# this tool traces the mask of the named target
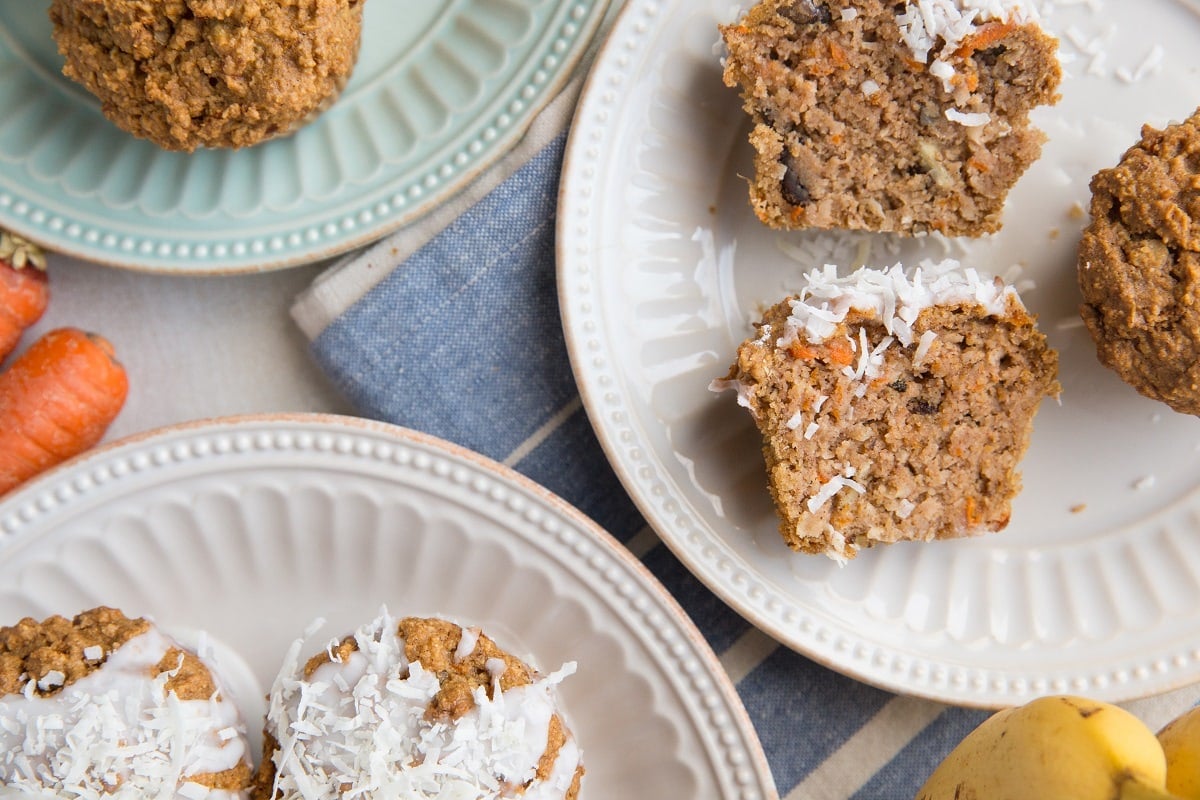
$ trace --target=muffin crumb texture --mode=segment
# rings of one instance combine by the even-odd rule
[[[1062,72],[1057,59],[1057,40],[1043,32],[1029,3],[1014,0],[993,4],[1005,13],[989,17],[988,3],[968,14],[953,0],[930,0],[928,18],[916,4],[869,0],[761,0],[739,22],[720,28],[728,50],[724,76],[726,85],[739,88],[753,127],[749,137],[755,152],[755,174],[750,185],[750,204],[763,223],[778,229],[852,229],[917,234],[933,230],[951,236],[978,236],[999,230],[1006,193],[1041,153],[1044,135],[1031,126],[1028,113],[1037,106],[1055,103]]]
[[[1200,112],[1199,108],[1188,120],[1159,130],[1144,126],[1140,141],[1129,149],[1115,167],[1099,171],[1092,180],[1091,222],[1082,236],[1079,252],[1078,281],[1083,297],[1081,315],[1095,343],[1099,360],[1143,395],[1163,402],[1179,413],[1200,416]]]
[[[840,279],[832,267],[810,274],[806,292],[778,303],[765,313],[753,337],[739,346],[736,363],[714,389],[734,389],[760,429],[770,491],[786,545],[801,552],[824,554],[843,562],[869,546],[897,541],[946,539],[1005,528],[1021,483],[1017,467],[1029,443],[1034,415],[1042,398],[1058,394],[1057,358],[1012,289],[945,262],[906,273],[899,265],[885,272],[865,268]]]
[[[355,67],[361,34],[362,0],[54,0],[49,11],[58,48],[65,59],[64,74],[83,85],[100,100],[103,113],[123,130],[170,150],[191,151],[198,147],[241,148],[289,133],[311,120],[335,100]]]

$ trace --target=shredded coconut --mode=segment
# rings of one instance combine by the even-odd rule
[[[814,513],[827,503],[839,492],[845,488],[849,488],[860,494],[865,493],[866,489],[862,484],[843,474],[844,475],[836,475],[822,485],[816,494],[807,501],[807,507],[810,513]]]
[[[203,800],[208,796],[210,789],[204,785],[193,782],[185,782],[179,788],[177,794],[187,800]]]
[[[526,786],[523,797],[548,800],[565,796],[579,763],[579,749],[572,738],[558,751],[556,761],[547,778],[536,778],[538,763],[545,749],[550,722],[555,712],[552,689],[575,670],[574,662],[526,686],[501,691],[497,669],[488,660],[493,679],[491,695],[482,687],[473,691],[473,707],[457,719],[427,718],[427,709],[441,688],[437,676],[407,658],[396,620],[383,609],[378,617],[353,633],[357,649],[342,663],[322,663],[306,680],[300,655],[305,640],[293,642],[271,694],[267,726],[280,745],[273,757],[277,770],[272,796],[284,800],[336,800],[353,797],[394,797],[409,800],[488,800],[508,796],[511,786]],[[342,674],[350,690],[336,690],[333,677]]]
[[[858,10],[853,7],[848,7],[841,10],[840,12],[842,21],[850,22],[857,18],[858,14]]]
[[[460,662],[469,656],[474,650],[481,634],[481,629],[474,627],[462,629],[461,636],[454,655],[454,661]]]
[[[949,92],[953,92],[954,88],[953,79],[957,73],[954,68],[949,62],[939,59],[934,59],[929,68],[930,74],[942,80],[945,91]]]
[[[990,114],[984,113],[966,113],[954,108],[947,108],[945,114],[948,119],[965,127],[981,127],[987,125],[991,120]]]
[[[42,678],[37,681],[37,686],[40,691],[45,692],[55,688],[63,686],[66,676],[61,670],[49,670]]]
[[[937,336],[937,332],[930,330],[923,332],[919,340],[913,355],[913,367],[916,368],[924,364],[929,351]]]
[[[485,663],[485,668],[488,672],[490,677],[494,680],[499,680],[507,670],[507,664],[503,659],[497,658],[489,658]]]
[[[849,564],[849,555],[845,535],[831,525],[827,525],[827,532],[830,547],[826,552],[827,556],[842,566]]]
[[[986,277],[952,259],[940,262],[922,261],[918,267],[906,270],[900,263],[886,269],[861,268],[844,277],[839,277],[836,265],[828,265],[805,276],[807,284],[796,299],[791,302],[791,312],[783,335],[776,344],[783,348],[802,335],[809,343],[818,344],[833,336],[852,309],[875,317],[903,347],[914,343],[913,325],[923,310],[938,305],[975,302],[990,316],[1007,316],[1010,301],[1021,304],[1016,291],[1001,280]]]
[[[1114,74],[1125,83],[1136,83],[1161,71],[1165,53],[1164,48],[1159,44],[1155,44],[1149,53],[1137,67],[1131,71],[1125,67],[1118,68]]]
[[[868,79],[863,82],[860,87],[862,92],[866,97],[870,97],[879,92],[881,88],[878,83],[873,80]]]
[[[927,64],[932,51],[940,57],[952,55],[966,39],[977,31],[980,25],[989,21],[1010,21],[1020,24],[1040,21],[1038,12],[1032,0],[910,0],[905,3],[904,11],[896,17],[903,41],[907,44],[916,60]]]
[[[785,423],[790,430],[797,430],[803,422],[803,411],[798,411]]]
[[[158,672],[157,665],[177,644],[153,628],[111,652],[102,667],[68,685],[61,671],[51,671],[38,682],[28,681],[24,693],[0,697],[0,785],[6,790],[0,794],[106,800],[137,800],[180,797],[189,800],[232,800],[236,795],[186,780],[187,776],[223,772],[248,761],[248,745],[237,709],[218,694],[209,699],[183,701],[165,687],[175,671]],[[36,691],[63,687],[43,696]]]
[[[728,390],[735,390],[737,393],[737,399],[738,405],[744,407],[753,411],[749,398],[750,387],[737,379],[713,379],[708,386],[709,391],[719,393]]]

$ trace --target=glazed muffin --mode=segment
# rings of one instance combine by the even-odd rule
[[[198,147],[241,148],[292,132],[332,104],[349,78],[356,61],[360,42],[363,0],[126,0],[54,0],[49,11],[58,48],[65,59],[64,74],[84,86],[100,100],[103,113],[120,128],[169,150],[191,151]]]
[[[397,621],[384,612],[373,621],[301,662],[302,639],[294,644],[273,687],[264,734],[264,755],[256,781],[255,800],[383,795],[410,798],[525,798],[529,800],[573,800],[578,794],[583,773],[579,748],[557,708],[552,689],[575,668],[573,663],[546,677],[499,647],[477,628],[464,628],[445,620],[409,617]]]
[[[40,621],[27,618],[0,630],[0,786],[11,793],[43,797],[137,799],[152,797],[223,800],[247,797],[252,777],[248,743],[238,711],[227,698],[217,676],[204,661],[169,638],[146,619],[127,619],[120,611],[102,607],[81,613],[71,620],[56,616]]]
[[[1018,179],[1039,156],[1045,136],[1029,124],[1029,113],[1035,107],[1056,102],[1061,75],[1056,40],[1039,28],[1036,11],[1028,0],[927,0],[897,3],[883,0],[761,0],[737,23],[720,28],[728,50],[723,80],[738,88],[754,127],[749,137],[755,151],[755,174],[750,183],[750,203],[766,225],[781,229],[851,229],[916,234],[931,230],[953,236],[977,236],[999,230],[1005,197]]]
[[[1012,288],[948,261],[907,270],[898,265],[887,270],[862,269],[840,278],[834,266],[810,273],[804,291],[769,308],[752,337],[738,347],[737,358],[726,377],[713,383],[713,390],[735,389],[761,433],[769,489],[778,513],[782,538],[793,550],[823,554],[843,562],[869,546],[905,540],[947,539],[998,530],[1008,524],[1012,501],[1020,489],[1019,463],[1029,443],[1034,415],[1043,397],[1058,395],[1057,357]]]
[[[1077,275],[1083,298],[1081,315],[1095,343],[1099,360],[1143,395],[1165,403],[1177,412],[1200,416],[1200,108],[1189,119],[1160,131],[1144,126],[1140,141],[1126,152],[1115,167],[1102,170],[1092,178],[1091,222],[1081,238]]]

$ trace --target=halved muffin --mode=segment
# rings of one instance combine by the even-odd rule
[[[780,533],[790,548],[844,561],[873,545],[898,541],[944,539],[997,530],[1008,524],[1012,501],[1020,489],[1019,462],[1027,449],[1037,408],[1044,397],[1058,395],[1057,358],[1013,288],[947,261],[906,270],[899,265],[886,270],[864,268],[842,277],[833,266],[811,272],[804,290],[767,310],[752,337],[741,344],[727,376],[714,382],[715,390],[734,389],[760,429],[770,491],[780,519]]]
[[[842,229],[977,236],[999,230],[1004,199],[1015,182],[1040,155],[1044,135],[1030,125],[1029,114],[1035,107],[1056,102],[1061,73],[1055,40],[1039,27],[1036,11],[1028,0],[928,0],[895,3],[882,0],[761,0],[739,22],[720,28],[728,50],[724,78],[727,85],[741,88],[744,107],[755,125],[749,137],[755,151],[755,174],[750,184],[751,207],[767,226],[783,229]]]

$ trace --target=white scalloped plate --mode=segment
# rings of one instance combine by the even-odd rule
[[[1200,679],[1200,422],[1140,397],[1100,365],[1075,310],[1074,252],[1091,175],[1136,141],[1140,125],[1184,118],[1200,103],[1200,69],[1193,55],[1200,36],[1200,6],[1193,0],[1107,2],[1101,15],[1085,3],[1064,5],[1046,18],[1070,60],[1060,105],[1036,112],[1037,124],[1051,136],[1044,155],[1011,194],[1003,231],[992,239],[967,244],[925,239],[897,248],[885,237],[770,232],[749,211],[743,177],[753,171],[738,93],[722,84],[716,23],[733,20],[738,8],[726,0],[630,0],[598,59],[572,130],[559,210],[559,290],[571,361],[591,420],[623,483],[662,538],[699,578],[746,618],[792,648],[858,679],[895,691],[967,705],[999,706],[1062,690],[1121,701],[1162,691]],[[824,558],[794,554],[783,547],[766,487],[757,431],[731,396],[708,393],[708,381],[725,374],[758,311],[798,287],[803,270],[827,261],[849,265],[863,251],[883,265],[915,257],[919,245],[927,256],[951,255],[1000,274],[1016,262],[1037,286],[1024,294],[1062,358],[1063,404],[1044,403],[1023,469],[1026,484],[1006,532],[974,540],[876,548],[843,569]]]
[[[534,483],[482,457],[422,434],[369,421],[321,415],[289,415],[221,420],[171,428],[109,446],[50,472],[0,503],[0,625],[27,616],[68,615],[103,603],[156,619],[165,629],[190,637],[203,630],[216,644],[217,663],[232,674],[234,689],[256,736],[263,700],[288,644],[319,616],[331,637],[373,618],[382,603],[394,614],[438,615],[481,626],[501,644],[544,670],[574,659],[580,669],[560,687],[565,712],[585,751],[587,797],[656,800],[666,797],[761,799],[777,798],[764,756],[738,696],[699,632],[646,569],[585,516]]]
[[[103,117],[95,97],[61,75],[62,60],[52,39],[47,0],[0,3],[0,196],[0,224],[54,250],[97,262],[140,270],[186,274],[252,272],[297,265],[332,256],[371,241],[415,219],[459,190],[505,152],[570,76],[604,16],[609,0],[373,0],[365,5],[361,53],[350,82],[334,106],[294,135],[241,150],[200,150],[192,154],[169,152],[126,134]]]

